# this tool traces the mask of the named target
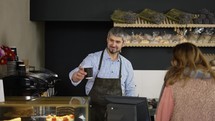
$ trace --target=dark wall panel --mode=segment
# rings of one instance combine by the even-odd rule
[[[147,0],[30,0],[30,19],[34,21],[110,21],[110,16],[114,9],[130,10],[138,13],[141,12],[144,8],[148,8],[156,10],[162,12],[164,12],[172,8],[175,8],[191,12],[196,12],[200,9],[204,8],[208,8],[210,10],[214,10],[214,0],[206,0],[208,1],[200,0]]]
[[[46,22],[45,39],[45,67],[50,70],[56,72],[62,80],[57,85],[58,95],[84,95],[84,87],[86,82],[84,82],[80,85],[76,87],[72,85],[68,77],[68,72],[78,66],[81,62],[89,53],[93,52],[98,51],[106,47],[106,38],[108,30],[112,27],[113,23],[111,22]],[[172,55],[172,48],[158,47],[125,47],[122,51],[122,55],[123,55],[130,60],[135,70],[164,70],[168,68],[170,64],[170,60]],[[215,48],[201,48],[202,51],[206,53],[215,53]]]
[[[81,62],[87,55],[88,53],[100,50],[105,48],[106,46],[106,34],[109,28],[112,24],[111,22],[107,23],[101,22],[46,22],[45,39],[45,67],[57,73],[62,80],[62,82],[57,83],[57,91],[58,91],[60,95],[83,95],[84,91],[82,88],[79,87],[84,87],[85,83],[83,83],[77,87],[74,87],[71,83],[68,76],[69,71],[73,69],[78,66]]]
[[[170,66],[170,62],[172,57],[172,47],[140,47],[134,48],[136,47],[132,47],[130,48],[123,48],[122,54],[129,59],[132,63],[134,69],[137,70],[166,70]],[[215,51],[214,47],[210,47],[208,48],[200,48],[203,52],[204,53],[215,53]]]

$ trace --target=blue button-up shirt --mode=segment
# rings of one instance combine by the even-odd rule
[[[100,78],[119,78],[120,62],[119,56],[117,60],[113,61],[111,59],[106,50],[105,49],[104,53],[101,67],[99,72],[98,69],[99,63],[102,51],[97,52],[89,54],[82,62],[80,65],[82,66],[80,67],[86,67],[93,66],[93,78],[89,80],[88,81],[86,85],[86,94],[90,94],[89,93],[93,86],[96,75]],[[122,74],[121,81],[122,95],[125,96],[135,96],[135,85],[133,68],[129,60],[128,60],[124,57],[122,55],[118,55],[121,57],[122,65],[121,76]],[[74,72],[78,71],[78,67],[77,67],[69,73],[70,80]],[[72,84],[76,86],[77,85],[82,81],[77,82],[73,82],[71,79]]]

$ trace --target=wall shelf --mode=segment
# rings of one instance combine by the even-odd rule
[[[173,47],[178,43],[164,44],[157,44],[151,43],[145,44],[137,43],[139,44],[131,43],[126,43],[124,47]],[[215,43],[200,44],[196,43],[198,44],[193,43],[197,46],[200,47],[215,47]]]
[[[114,21],[114,27],[126,27],[124,28],[129,27],[144,28],[200,28],[198,27],[207,28],[214,28],[215,26],[215,24],[179,24],[167,18],[160,24],[153,24],[140,18],[138,18],[135,23],[131,24],[121,23],[115,23]]]
[[[215,24],[179,24],[174,21],[171,20],[167,18],[160,24],[153,24],[147,21],[140,18],[137,18],[136,22],[132,24],[123,23],[119,23],[115,22],[113,24],[114,27],[131,28],[164,28],[174,28],[174,32],[175,30],[178,34],[179,33],[181,28],[183,29],[185,28],[190,30],[194,28],[215,28]],[[130,42],[125,44],[125,47],[174,47],[177,43],[144,43],[134,43]],[[213,41],[214,42],[202,43],[192,43],[199,47],[215,47],[215,42]],[[188,40],[185,42],[189,42]],[[181,43],[180,41],[179,43]]]

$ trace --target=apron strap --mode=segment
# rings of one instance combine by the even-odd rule
[[[104,52],[104,49],[101,54],[99,64],[98,71],[99,73],[102,63],[103,56]],[[97,74],[98,74],[98,73],[97,72]]]
[[[104,54],[104,49],[101,54],[99,63],[98,70],[96,77],[97,77],[98,74],[100,70],[102,63],[103,56]],[[120,55],[119,54],[120,61],[120,65],[119,76],[120,81],[121,80],[122,74],[121,75],[122,62]]]
[[[120,55],[119,54],[120,61],[120,65],[119,76],[119,77],[121,81],[122,74],[121,74],[122,62]]]

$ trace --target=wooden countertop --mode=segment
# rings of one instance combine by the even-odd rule
[[[71,106],[71,105],[75,107],[83,107],[88,106],[89,102],[89,97],[43,97],[37,98],[39,97],[22,96],[14,97],[15,96],[11,97],[7,97],[5,98],[5,102],[0,102],[0,107],[3,106],[14,106],[12,107],[21,106]]]

